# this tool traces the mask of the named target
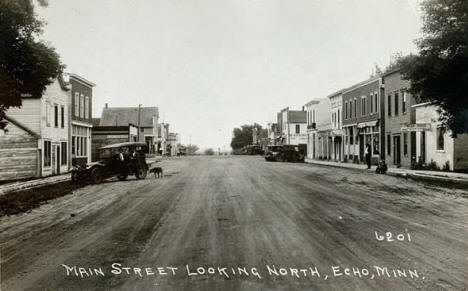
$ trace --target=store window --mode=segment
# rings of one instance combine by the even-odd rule
[[[378,155],[379,153],[379,136],[378,134],[374,134],[373,137],[373,153],[374,155]]]
[[[295,126],[296,134],[298,134],[300,133],[300,125],[297,125]]]
[[[67,163],[67,142],[61,142],[61,165],[66,165]]]
[[[51,165],[51,141],[44,141],[44,147],[43,151],[44,155],[44,167],[50,167]]]
[[[352,145],[354,142],[353,127],[351,127],[349,128],[350,144]]]

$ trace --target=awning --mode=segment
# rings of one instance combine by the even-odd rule
[[[431,124],[429,123],[420,123],[418,124],[408,124],[404,126],[402,126],[401,131],[404,132],[415,132],[430,131],[431,129]]]
[[[358,123],[357,128],[372,127],[377,125],[378,124],[378,120],[375,120],[373,121]]]

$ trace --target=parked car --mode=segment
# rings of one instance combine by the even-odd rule
[[[90,182],[96,184],[100,183],[105,179],[115,176],[120,180],[126,180],[128,176],[133,175],[138,179],[145,179],[149,168],[146,162],[145,154],[147,145],[143,142],[123,142],[125,143],[112,144],[100,148],[99,151],[100,160],[95,162],[89,163],[84,166],[78,167],[74,167],[72,170],[72,182]],[[124,161],[121,161],[120,151],[124,157]]]
[[[305,157],[302,151],[299,150],[298,146],[290,145],[277,145],[273,146],[268,146],[265,156],[265,161],[291,162],[303,162]]]

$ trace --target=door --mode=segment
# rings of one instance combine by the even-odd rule
[[[393,161],[394,165],[400,165],[401,163],[401,142],[400,144],[401,137],[399,136],[394,136],[393,139]]]

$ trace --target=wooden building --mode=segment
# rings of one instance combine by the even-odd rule
[[[47,87],[44,93],[40,98],[26,97],[22,98],[22,106],[10,108],[6,113],[7,126],[0,134],[0,180],[13,180],[47,176],[66,172],[70,169],[69,154],[69,129],[70,121],[69,117],[70,89],[67,83],[60,77]]]

